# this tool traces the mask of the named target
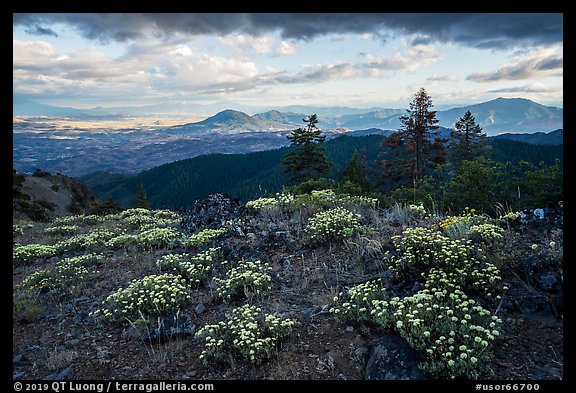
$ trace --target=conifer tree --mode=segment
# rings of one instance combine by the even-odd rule
[[[392,180],[398,186],[409,185],[416,189],[420,181],[426,172],[433,170],[437,165],[445,162],[446,153],[444,148],[445,138],[438,138],[436,112],[431,110],[433,105],[431,97],[427,93],[423,87],[415,95],[406,114],[400,118],[402,126],[398,131],[391,134],[382,141],[381,146],[385,148],[380,157],[390,157],[376,163],[382,167],[382,178]]]
[[[147,195],[142,183],[141,182],[137,195],[134,197],[133,202],[133,207],[138,208],[151,209],[151,204],[149,200],[147,199]]]
[[[475,122],[475,118],[469,110],[455,123],[455,131],[450,132],[451,139],[449,144],[449,148],[451,155],[451,160],[456,167],[460,167],[463,161],[475,159],[481,156],[486,156],[488,153],[486,146],[486,134],[482,133],[482,128]]]
[[[368,169],[365,160],[365,152],[364,150],[361,158],[358,149],[355,149],[354,153],[350,161],[348,162],[341,175],[340,180],[341,183],[349,182],[360,187],[362,193],[366,193],[370,191],[371,185],[368,178]]]
[[[318,178],[329,171],[331,164],[328,160],[324,147],[318,146],[324,141],[326,136],[322,135],[322,131],[317,128],[318,119],[316,113],[302,120],[307,124],[304,128],[300,128],[293,130],[287,138],[295,148],[295,150],[287,154],[282,161],[283,165],[283,171],[290,173],[290,180],[294,182],[301,182]]]

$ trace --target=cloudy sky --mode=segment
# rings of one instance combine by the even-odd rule
[[[27,97],[43,103],[84,108],[98,106],[128,106],[155,103],[187,102],[203,104],[221,103],[226,107],[268,107],[298,104],[329,106],[340,105],[358,107],[406,107],[418,88],[425,87],[438,108],[455,104],[470,104],[501,97],[525,97],[546,105],[563,107],[563,14],[377,14],[53,14],[13,14],[13,93],[15,97]]]

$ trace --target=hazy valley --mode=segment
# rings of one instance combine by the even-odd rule
[[[81,176],[96,171],[108,171],[120,174],[133,174],[170,162],[212,153],[244,153],[274,149],[289,145],[286,135],[293,129],[302,126],[302,118],[316,111],[320,119],[319,127],[324,130],[329,139],[345,133],[350,135],[387,134],[399,128],[399,118],[404,112],[399,109],[370,108],[366,113],[362,109],[342,107],[322,108],[299,106],[286,107],[250,115],[240,111],[226,110],[201,120],[200,116],[175,112],[169,114],[152,112],[163,109],[155,107],[146,116],[134,108],[111,110],[97,109],[82,111],[45,105],[33,105],[29,102],[14,106],[13,137],[13,152],[14,168],[28,174],[38,168],[71,176]],[[445,136],[465,110],[471,110],[487,135],[548,132],[563,128],[563,112],[561,108],[547,107],[525,99],[496,99],[489,102],[437,112]],[[183,125],[176,122],[194,120]]]

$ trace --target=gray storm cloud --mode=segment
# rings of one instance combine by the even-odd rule
[[[415,40],[421,43],[433,41],[452,42],[467,46],[479,48],[504,49],[529,44],[538,46],[563,42],[563,14],[559,13],[462,13],[427,14],[413,13],[374,13],[366,14],[324,13],[320,14],[292,13],[270,14],[262,13],[248,14],[240,13],[140,14],[136,13],[122,14],[73,14],[51,13],[47,14],[13,14],[13,23],[39,35],[55,33],[49,26],[57,22],[71,24],[86,38],[103,41],[121,41],[136,40],[151,34],[171,35],[176,33],[225,35],[233,33],[242,33],[256,36],[278,30],[283,38],[300,39],[304,40],[327,34],[366,33],[378,33],[389,31],[404,34],[417,34]]]

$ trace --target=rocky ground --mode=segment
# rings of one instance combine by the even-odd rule
[[[55,293],[40,293],[32,297],[22,294],[18,285],[28,275],[41,268],[55,266],[56,257],[14,267],[13,346],[13,379],[159,379],[163,380],[278,379],[316,380],[401,379],[424,379],[435,378],[417,369],[423,355],[410,348],[402,338],[376,325],[339,321],[329,312],[334,296],[346,288],[384,274],[383,252],[391,247],[390,238],[408,227],[422,225],[423,219],[395,216],[388,211],[374,214],[375,232],[370,238],[353,238],[337,244],[313,247],[302,242],[301,228],[294,224],[294,218],[264,217],[247,211],[245,207],[219,194],[198,203],[192,210],[181,212],[183,233],[192,233],[205,228],[218,228],[231,219],[238,223],[224,236],[215,241],[214,245],[221,247],[226,260],[261,260],[270,263],[273,288],[260,297],[251,300],[266,312],[297,321],[293,333],[281,342],[274,356],[257,366],[236,359],[226,364],[205,364],[198,359],[203,347],[192,334],[203,326],[220,322],[234,305],[226,302],[216,295],[214,282],[194,289],[191,298],[181,309],[179,334],[157,341],[148,341],[138,329],[105,322],[90,315],[112,291],[134,279],[157,273],[156,260],[171,251],[164,249],[142,252],[131,250],[103,250],[107,258],[90,273],[90,279],[79,286]],[[544,246],[554,240],[557,249],[562,250],[563,232],[557,221],[529,217],[507,232],[504,253],[509,253],[500,269],[510,289],[498,308],[498,315],[503,319],[502,336],[495,344],[493,362],[482,375],[483,379],[514,380],[563,379],[563,274],[561,260],[551,260]],[[43,231],[47,224],[36,224],[15,235],[15,242],[22,244],[54,242]]]

